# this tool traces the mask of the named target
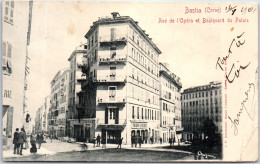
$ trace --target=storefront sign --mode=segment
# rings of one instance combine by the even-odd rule
[[[132,128],[142,129],[146,129],[147,127],[147,123],[132,123]]]

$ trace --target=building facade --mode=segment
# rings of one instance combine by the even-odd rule
[[[89,127],[86,126],[86,120],[80,118],[81,114],[82,116],[81,109],[86,105],[84,100],[85,92],[81,92],[81,83],[85,81],[86,81],[86,75],[81,71],[81,67],[85,65],[85,62],[86,58],[82,56],[87,55],[87,45],[82,45],[78,46],[72,53],[68,60],[70,62],[70,66],[69,87],[69,98],[67,118],[67,136],[76,138],[77,141],[85,141],[90,139],[90,138],[86,133],[86,132]]]
[[[43,106],[42,106],[38,108],[36,112],[35,121],[35,132],[38,133],[42,132],[43,130],[43,111],[44,113],[43,108],[44,110]]]
[[[216,125],[215,132],[221,134],[222,132],[222,89],[221,82],[210,82],[209,84],[190,88],[184,90],[182,94],[182,122],[184,129],[183,135],[183,139],[188,140],[192,140],[194,136],[195,135],[196,135],[202,139],[205,139],[206,136],[204,135],[203,128],[203,122],[208,119],[209,119]]]
[[[35,123],[35,132],[37,133],[41,132],[48,133],[48,115],[50,108],[50,97],[48,96],[44,98],[43,103],[38,109],[36,112]]]
[[[65,136],[66,126],[66,112],[68,109],[68,103],[69,91],[68,93],[69,87],[69,72],[70,72],[68,68],[58,71],[57,73],[51,82],[51,83],[50,106],[48,116],[48,133],[54,137],[55,138],[59,137],[63,137]]]
[[[169,142],[170,138],[175,140],[175,142],[176,142],[181,139],[182,129],[183,131],[181,120],[181,93],[182,83],[180,82],[180,78],[178,77],[173,73],[169,71],[168,64],[166,63],[160,63],[160,111],[160,118],[161,132],[160,136],[162,137],[162,142]]]
[[[144,143],[153,142],[159,142],[160,134],[160,129],[159,78],[159,63],[158,59],[161,52],[144,31],[139,27],[138,22],[127,16],[121,16],[117,13],[112,13],[112,18],[102,18],[95,22],[85,36],[88,41],[87,60],[86,66],[82,67],[82,72],[86,74],[87,80],[82,83],[82,90],[87,93],[85,99],[86,105],[82,110],[83,116],[88,122],[86,126],[91,127],[87,133],[91,138],[99,136],[108,143],[116,143],[118,139],[123,138],[123,143],[130,144],[133,136],[141,137]]]
[[[32,9],[32,1],[3,1],[2,4],[2,88],[2,105],[3,113],[2,117],[3,139],[3,145],[8,147],[13,145],[12,142],[12,138],[16,128],[22,128],[25,122],[25,117],[26,113],[24,110],[25,103],[24,105],[25,88],[27,87],[25,79],[25,71],[27,60],[27,47],[29,44],[30,33],[29,31],[30,23],[29,19],[31,18],[30,14]]]

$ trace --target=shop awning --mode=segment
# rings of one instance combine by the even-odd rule
[[[96,126],[99,128],[100,128],[108,130],[121,130],[122,131],[125,127],[127,125],[123,125],[111,124],[100,124]]]

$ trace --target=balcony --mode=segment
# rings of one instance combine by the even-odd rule
[[[102,76],[98,76],[97,81],[99,83],[126,83],[126,76],[118,76],[115,74],[109,74],[111,75]]]
[[[111,35],[107,36],[103,36],[99,37],[100,46],[106,46],[117,47],[115,46],[120,45],[122,44],[126,45],[127,41],[127,35]]]
[[[87,76],[78,76],[76,77],[78,82],[82,82],[87,80],[86,77]]]
[[[124,97],[108,96],[110,97],[106,97],[98,98],[98,103],[99,105],[104,104],[125,104],[126,102],[126,98]]]
[[[77,67],[79,68],[86,67],[89,65],[85,63],[77,63]]]
[[[121,56],[116,56],[112,58],[113,57],[109,58],[105,58],[101,56],[99,56],[99,65],[114,64],[125,64],[127,60],[125,55],[119,55]]]

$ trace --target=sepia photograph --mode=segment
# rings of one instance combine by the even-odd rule
[[[211,162],[258,161],[258,14],[258,3],[241,2],[208,2],[110,1],[48,1],[26,0],[22,1],[4,0],[2,6],[2,161],[59,162]]]

